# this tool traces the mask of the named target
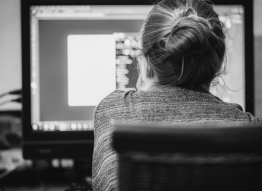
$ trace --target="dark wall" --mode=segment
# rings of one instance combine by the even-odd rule
[[[260,36],[255,36],[255,73],[255,113],[256,117],[258,117],[262,118],[262,35],[258,35]]]

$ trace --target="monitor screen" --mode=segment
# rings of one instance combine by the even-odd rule
[[[152,5],[118,5],[62,6],[40,6],[33,5],[30,10],[31,73],[31,115],[32,131],[38,133],[45,131],[54,131],[58,132],[67,131],[91,131],[93,127],[93,114],[95,108],[103,98],[116,89],[127,91],[136,89],[135,85],[138,76],[136,59],[139,49],[139,38],[141,27],[148,13],[152,9]],[[225,24],[227,36],[227,53],[224,63],[227,67],[225,74],[216,80],[210,90],[215,95],[227,102],[237,103],[245,109],[245,71],[244,30],[244,8],[240,5],[220,6],[214,6],[220,16],[220,20]]]

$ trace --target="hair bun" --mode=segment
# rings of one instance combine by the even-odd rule
[[[179,18],[175,23],[172,29],[170,34],[166,40],[165,45],[165,49],[174,57],[178,59],[185,57],[192,54],[197,54],[202,55],[207,53],[214,48],[210,47],[219,42],[219,38],[212,32],[212,28],[207,20],[201,17],[191,14],[191,15]],[[186,14],[189,12],[187,10]]]
[[[163,0],[150,11],[142,29],[141,50],[148,66],[146,74],[148,78],[154,78],[156,77],[158,85],[178,86],[191,88],[198,85],[203,85],[208,86],[213,79],[220,74],[225,56],[226,45],[225,40],[226,36],[224,30],[225,29],[224,24],[219,21],[219,16],[215,11],[210,0]]]

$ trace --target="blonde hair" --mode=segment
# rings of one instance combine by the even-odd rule
[[[188,87],[193,87],[198,85],[209,84],[220,73],[225,54],[225,40],[224,25],[219,21],[218,14],[214,11],[212,2],[209,0],[164,0],[159,3],[151,10],[146,19],[142,28],[141,45],[141,52],[146,61],[146,67],[141,62],[141,75],[150,79],[154,78],[157,79],[157,85],[162,85]]]

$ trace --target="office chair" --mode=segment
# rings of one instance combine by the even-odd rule
[[[248,125],[227,127],[215,126],[196,127],[192,126],[160,125],[144,125],[116,124],[112,137],[112,146],[118,154],[118,177],[119,191],[190,191],[249,191],[262,190],[262,125]]]

